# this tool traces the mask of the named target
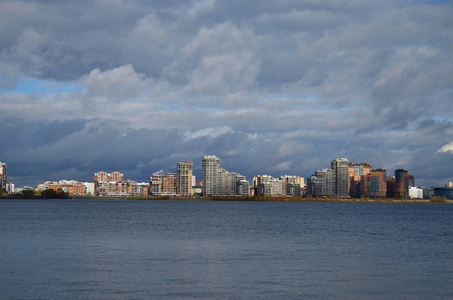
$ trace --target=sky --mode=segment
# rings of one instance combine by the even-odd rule
[[[217,155],[224,169],[243,174],[250,180],[257,174],[311,176],[317,169],[328,168],[333,158],[344,157],[355,163],[366,162],[393,175],[395,169],[404,168],[415,177],[416,186],[442,186],[453,178],[453,2],[421,0],[345,0],[219,1],[215,0],[187,1],[158,0],[152,1],[104,0],[56,1],[16,1],[0,0],[0,160],[8,165],[8,181],[19,187],[26,185],[34,186],[48,180],[92,181],[95,171],[121,171],[125,178],[145,182],[153,172],[176,172],[177,161],[193,160],[195,176],[201,180],[201,163],[203,155]]]

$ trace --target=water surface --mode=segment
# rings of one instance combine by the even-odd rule
[[[276,299],[315,299],[336,298],[351,299],[378,298],[437,299],[453,298],[453,205],[445,204],[377,203],[324,203],[169,201],[76,200],[0,200],[0,294],[2,299]]]

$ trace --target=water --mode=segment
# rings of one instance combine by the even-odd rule
[[[335,298],[352,299],[377,298],[436,299],[453,298],[453,205],[443,204],[335,203],[231,202],[83,200],[0,200],[0,299],[286,299],[316,299]]]

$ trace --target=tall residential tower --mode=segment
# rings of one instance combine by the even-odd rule
[[[214,195],[218,194],[218,174],[220,163],[220,159],[214,155],[208,155],[203,157],[202,164],[202,191],[204,196]]]
[[[7,171],[7,165],[4,163],[0,162],[0,191],[6,191]]]
[[[337,197],[349,197],[349,163],[348,159],[344,158],[337,158],[331,162],[331,166],[333,178],[333,191]]]
[[[180,195],[185,197],[192,196],[192,181],[193,163],[190,161],[183,161],[178,163],[177,168],[177,184],[176,193]]]

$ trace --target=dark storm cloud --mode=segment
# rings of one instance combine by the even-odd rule
[[[453,155],[449,147],[453,140],[451,100],[453,96],[453,5],[449,2],[427,1],[215,1],[106,1],[0,1],[0,87],[9,89],[0,93],[1,140],[0,160],[8,163],[10,174],[19,182],[65,178],[90,180],[94,171],[118,169],[134,180],[146,180],[149,172],[174,169],[178,160],[194,160],[196,172],[200,172],[201,157],[206,154],[217,154],[225,168],[251,176],[261,173],[309,175],[317,169],[329,166],[329,160],[339,156],[389,169],[406,168],[427,185],[441,184],[453,176],[445,170],[443,162],[449,162]],[[38,93],[21,88],[21,81],[40,80],[47,86],[63,84],[71,88]]]

